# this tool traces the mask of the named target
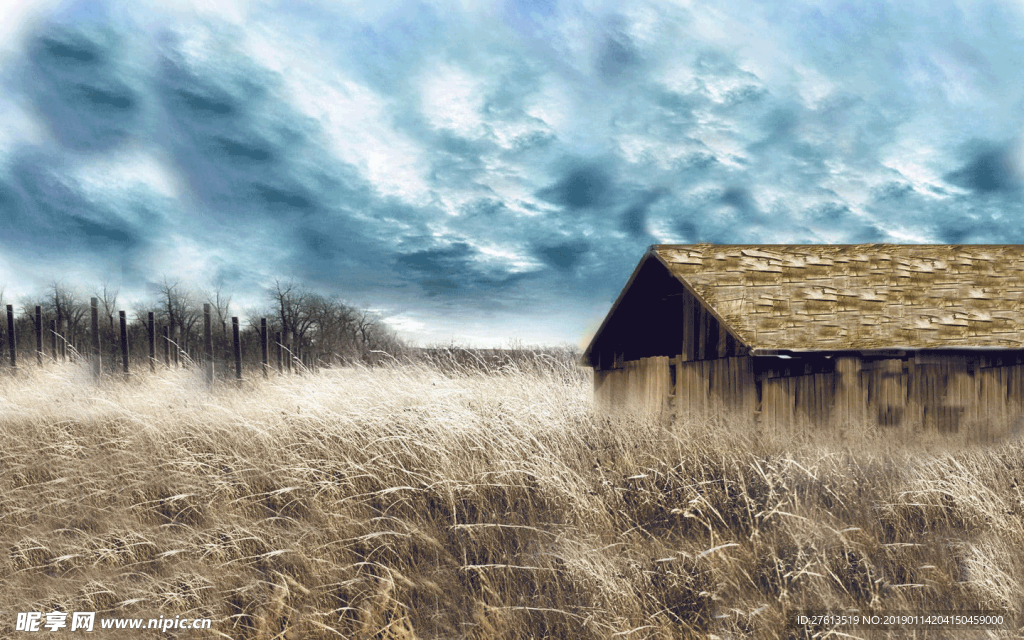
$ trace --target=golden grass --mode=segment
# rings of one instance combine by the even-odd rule
[[[0,380],[0,635],[12,634],[15,611],[96,611],[109,616],[214,618],[213,632],[180,631],[181,638],[543,638],[812,637],[788,624],[797,610],[873,606],[882,611],[997,609],[1018,615],[1024,607],[1024,459],[1021,444],[892,452],[877,434],[844,435],[842,441],[768,440],[723,419],[663,427],[650,420],[603,418],[592,411],[589,373],[553,357],[491,371],[415,365],[327,370],[318,375],[260,378],[207,391],[199,373],[179,370],[93,384],[85,367],[26,368]],[[854,637],[915,637],[914,632],[845,631]],[[947,637],[1009,637],[1017,634],[958,631]]]

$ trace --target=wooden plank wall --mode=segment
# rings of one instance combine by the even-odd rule
[[[751,359],[747,357],[734,357],[710,360],[684,361],[679,357],[676,361],[677,369],[674,412],[677,417],[702,418],[712,412],[716,414],[731,413],[752,416],[756,408],[756,393]]]
[[[752,357],[740,357],[691,361],[678,357],[654,357],[625,362],[623,368],[594,372],[595,399],[603,407],[657,412],[666,417],[699,418],[730,413],[756,418],[765,431],[777,434],[861,426],[889,433],[897,440],[918,438],[921,433],[958,434],[975,441],[996,441],[1024,426],[1024,365],[980,366],[957,360],[914,361],[894,358],[865,362],[853,357],[836,358],[835,372],[763,378],[760,407],[758,407]],[[675,385],[672,389],[670,366],[675,368]]]
[[[982,366],[955,359],[916,362],[912,359],[903,362],[894,359],[883,361],[873,368],[861,373],[862,383],[867,389],[868,418],[875,417],[879,429],[897,430],[909,439],[919,432],[933,432],[943,434],[960,434],[969,440],[986,442],[1005,437],[1022,416],[1022,385],[1024,381],[1024,366]]]
[[[836,359],[835,368],[835,392],[834,423],[844,427],[850,424],[862,423],[865,419],[867,403],[867,392],[860,380],[861,362],[859,358],[849,357],[841,357]]]
[[[607,370],[594,370],[594,385],[595,399],[599,406],[607,410],[653,411],[659,414],[666,409],[670,398],[671,388],[670,358],[666,356],[658,356],[623,362],[622,368]]]
[[[793,428],[795,422],[792,383],[792,378],[783,377],[765,379],[762,383],[762,402],[760,415],[762,428],[767,433],[779,435],[784,431]]]
[[[677,364],[677,388],[675,396],[676,402],[676,415],[680,417],[687,416],[696,418],[705,416],[709,408],[709,376],[707,375],[708,361],[690,361]]]
[[[808,375],[765,378],[762,382],[762,394],[761,423],[767,431],[781,435],[794,429],[811,430],[826,428],[831,425],[838,395],[836,391],[836,374],[828,373],[820,373]]]

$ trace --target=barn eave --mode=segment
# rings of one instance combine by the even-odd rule
[[[826,349],[818,348],[796,349],[754,348],[750,349],[749,355],[754,357],[771,356],[775,357],[817,355],[837,357],[850,356],[896,358],[922,353],[938,355],[948,354],[977,353],[1023,352],[1024,348],[1013,348],[1001,346],[958,346],[942,348],[930,347],[895,346],[884,348],[854,349]]]

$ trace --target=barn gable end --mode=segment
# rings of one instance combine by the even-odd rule
[[[640,262],[583,356],[586,364],[600,370],[621,369],[626,361],[634,361],[653,356],[681,356],[684,361],[703,360],[745,354],[746,347],[722,320],[686,283],[675,276],[657,253],[650,251]]]

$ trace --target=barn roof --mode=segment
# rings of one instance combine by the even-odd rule
[[[723,245],[699,244],[691,245],[654,245],[649,252],[702,301],[747,346],[756,350],[859,350],[897,348],[1023,348],[1024,340],[1024,245]]]

